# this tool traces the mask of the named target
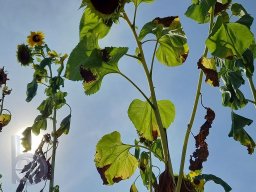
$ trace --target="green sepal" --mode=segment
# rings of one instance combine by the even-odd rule
[[[69,133],[70,127],[71,118],[71,114],[70,114],[64,118],[61,122],[60,124],[60,128],[55,132],[54,131],[53,135],[58,138],[59,137],[64,134],[67,135]]]
[[[128,115],[130,119],[133,123],[138,132],[139,135],[147,140],[151,141],[156,140],[159,135],[160,135],[158,126],[154,112],[150,104],[146,101],[145,102],[138,99],[134,99],[136,100],[133,100],[129,107],[128,111]],[[158,103],[159,110],[164,128],[168,128],[174,120],[175,116],[175,107],[173,103],[171,101],[167,100],[159,100]]]
[[[138,190],[135,184],[136,183],[133,183],[130,188],[130,192],[138,192]]]
[[[41,115],[45,118],[49,117],[52,113],[54,105],[53,99],[50,97],[48,98],[41,103],[37,109],[40,111]]]
[[[35,118],[34,123],[32,127],[32,131],[35,135],[39,135],[40,134],[40,130],[46,130],[47,128],[47,119],[41,115],[39,115]]]
[[[228,136],[231,137],[232,137],[237,141],[239,141],[242,145],[246,146],[249,154],[252,154],[254,151],[254,147],[255,149],[256,145],[254,141],[251,137],[244,129],[244,128],[247,124],[248,127],[253,121],[253,120],[246,118],[237,114],[232,111],[231,115],[232,121],[231,131],[230,132]]]
[[[31,140],[32,142],[31,131],[32,127],[28,127],[23,131],[22,136],[23,134],[23,138],[21,138],[21,143],[24,148],[24,151],[22,152],[27,152],[31,150],[31,144],[32,146]]]
[[[37,92],[38,85],[36,80],[34,77],[33,81],[27,84],[27,89],[26,94],[27,96],[26,101],[29,102],[34,98]]]
[[[216,1],[217,0],[205,0],[201,1],[197,0],[198,1],[192,1],[193,3],[187,10],[185,14],[188,17],[192,19],[201,24],[201,23],[205,23],[209,22],[210,14],[210,10],[213,5],[215,5]]]
[[[120,133],[116,131],[102,137],[96,146],[95,163],[97,169],[100,174],[104,184],[111,185],[122,180],[124,180],[130,178],[133,174],[138,166],[138,162],[137,160],[129,151],[132,146],[128,145],[122,143]]]
[[[215,182],[215,183],[220,185],[224,188],[225,192],[230,192],[232,189],[227,183],[220,178],[214,175],[210,174],[201,174],[203,175],[196,176],[195,179],[202,180],[202,179],[206,181],[205,182],[211,181]]]
[[[85,36],[92,35],[96,36],[97,39],[101,39],[105,37],[108,33],[110,29],[110,26],[106,25],[102,19],[98,17],[93,13],[91,11],[89,8],[86,8],[80,21],[80,27],[79,25],[80,33],[80,40],[82,40]]]

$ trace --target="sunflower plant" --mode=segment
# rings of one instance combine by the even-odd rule
[[[222,93],[222,102],[223,106],[231,108],[232,124],[229,136],[246,146],[249,154],[253,153],[256,145],[253,139],[245,130],[245,126],[251,124],[252,120],[241,116],[233,111],[244,107],[249,103],[256,104],[256,92],[253,80],[255,52],[256,48],[254,36],[250,29],[253,19],[241,4],[234,3],[230,0],[193,0],[185,15],[200,24],[209,24],[209,32],[201,58],[198,59],[197,66],[200,72],[193,108],[186,132],[178,176],[174,172],[168,146],[167,130],[175,119],[175,106],[171,100],[158,100],[155,93],[153,77],[156,60],[161,64],[170,67],[180,66],[185,62],[189,52],[186,36],[178,16],[157,17],[147,22],[141,27],[136,25],[136,19],[139,13],[140,6],[145,3],[151,3],[155,0],[109,0],[103,2],[99,0],[83,0],[81,6],[84,10],[80,23],[80,41],[70,54],[65,73],[65,77],[73,81],[81,81],[86,95],[96,94],[100,89],[105,76],[114,73],[127,80],[140,93],[144,100],[134,98],[128,109],[128,116],[137,132],[138,136],[133,144],[126,144],[122,142],[120,133],[116,131],[103,136],[96,145],[95,164],[104,184],[111,185],[131,177],[138,168],[143,183],[148,191],[169,192],[204,191],[204,186],[207,181],[213,181],[221,186],[227,191],[231,191],[231,187],[220,178],[211,174],[203,174],[203,163],[207,160],[209,153],[206,138],[209,134],[215,115],[214,111],[209,107],[202,106],[206,111],[205,122],[201,127],[198,135],[194,136],[196,149],[190,158],[190,173],[184,174],[184,167],[187,147],[200,98],[203,79],[205,75],[205,82],[211,86],[219,88]],[[128,47],[100,47],[98,42],[107,36],[113,25],[117,24],[122,19],[127,23],[136,42],[136,53],[130,53]],[[123,57],[131,57],[143,68],[150,94],[148,95],[131,79],[119,69],[118,64]],[[239,88],[246,83],[243,76],[247,77],[252,93],[253,99],[247,99]],[[150,41],[155,42],[151,59],[145,56],[144,45]],[[158,176],[154,170],[156,158],[166,167]],[[133,4],[135,10],[131,16],[124,10],[127,3]],[[131,185],[130,192],[137,192],[136,179]],[[155,38],[148,39],[149,34]]]
[[[51,132],[44,134],[41,142],[34,154],[33,161],[29,162],[23,169],[22,172],[26,175],[21,179],[16,192],[23,192],[27,183],[34,183],[45,182],[44,188],[41,190],[43,191],[46,185],[46,182],[49,181],[49,192],[57,191],[58,185],[54,184],[55,174],[55,165],[56,153],[59,142],[59,138],[63,135],[69,133],[71,117],[71,109],[66,100],[67,92],[63,91],[65,78],[64,77],[65,61],[68,56],[67,54],[61,54],[49,48],[44,40],[45,36],[42,32],[32,32],[27,38],[27,44],[20,44],[17,48],[17,58],[19,63],[23,66],[29,67],[33,69],[32,81],[27,84],[26,101],[29,102],[36,96],[39,86],[44,88],[45,98],[37,108],[39,112],[32,125],[32,126],[26,128],[23,133],[22,144],[26,152],[31,150],[31,138],[32,134],[38,136],[43,131],[50,127],[53,128]],[[69,114],[57,123],[58,117],[58,111],[65,107],[67,107]],[[42,169],[43,164],[47,166],[47,171]],[[51,126],[49,126],[48,122],[51,122]]]
[[[10,95],[12,90],[8,88],[7,84],[8,76],[3,66],[3,68],[0,68],[0,87],[2,94],[1,92],[0,107],[0,132],[2,131],[4,127],[8,125],[11,120],[11,116],[12,116],[10,111],[9,110],[4,108],[4,101],[6,96]]]

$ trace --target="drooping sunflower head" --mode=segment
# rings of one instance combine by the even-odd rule
[[[3,85],[5,85],[7,80],[10,80],[7,78],[7,74],[5,72],[4,67],[2,68],[0,68],[0,87]]]
[[[19,45],[18,44],[17,51],[17,57],[18,61],[22,64],[20,65],[27,66],[31,63],[34,61],[33,60],[31,50],[27,45],[23,44]]]
[[[40,32],[31,32],[29,36],[27,38],[27,43],[30,44],[28,45],[32,47],[37,46],[41,46],[44,42],[44,35],[45,37],[44,33]]]
[[[115,21],[120,17],[120,14],[122,11],[126,2],[130,2],[127,0],[103,0],[105,1],[99,0],[83,0],[83,1],[82,5],[86,6],[94,13],[105,21],[110,21],[108,20]]]

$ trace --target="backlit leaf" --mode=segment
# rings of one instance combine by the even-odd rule
[[[31,137],[31,131],[32,127],[28,127],[23,131],[22,136],[23,134],[23,138],[21,138],[21,143],[25,150],[23,151],[26,152],[31,150],[31,143],[32,145],[31,140],[32,142]]]
[[[247,26],[244,25],[239,23],[223,23],[222,18],[218,16],[218,20],[214,26],[212,33],[211,33],[206,41],[206,45],[211,53],[215,56],[222,58],[226,58],[235,56],[239,58],[254,41],[254,37],[252,33]]]
[[[132,121],[140,136],[150,141],[156,140],[159,135],[159,130],[155,115],[153,110],[149,103],[146,100],[145,102],[138,99],[135,99],[130,105],[128,111],[128,115],[131,121]],[[170,101],[166,100],[160,100],[159,102],[158,100],[158,105],[163,125],[166,128],[168,128],[174,120],[175,116],[175,108],[174,104]]]
[[[120,133],[119,133],[115,131],[102,137],[96,146],[95,163],[96,166],[100,174],[104,184],[112,185],[113,184],[122,180],[124,180],[130,178],[133,174],[138,166],[138,162],[137,160],[129,151],[131,147],[130,145],[123,144],[120,137]]]
[[[65,77],[70,80],[75,81],[82,80],[82,78],[80,74],[80,66],[85,64],[87,61],[92,51],[93,50],[98,47],[98,45],[97,38],[93,35],[89,36],[85,36],[72,51],[67,62],[67,65],[65,73]]]
[[[54,101],[55,107],[56,109],[60,109],[64,104],[65,106],[66,101],[65,97],[67,96],[67,92],[63,92],[59,91],[55,94]]]
[[[6,126],[10,121],[11,119],[11,115],[9,114],[1,114],[0,117],[0,129],[1,131],[2,127]]]
[[[108,33],[110,29],[110,26],[106,25],[101,18],[97,17],[94,13],[92,13],[90,9],[86,8],[81,19],[80,24],[80,40],[81,40],[85,37],[83,36],[87,36],[91,34],[95,35],[97,39],[100,39],[106,36]]]
[[[164,157],[163,152],[161,141],[162,140],[158,139],[154,141],[151,147],[151,149],[153,153],[159,160],[164,161]]]
[[[212,6],[215,5],[216,1],[216,0],[200,0],[196,1],[192,1],[193,3],[187,10],[185,14],[188,17],[194,20],[199,23],[205,23],[209,21],[210,14],[209,11]]]
[[[119,71],[118,67],[118,63],[122,56],[127,53],[128,49],[129,48],[123,47],[106,47],[105,49],[101,50],[95,49],[92,53],[90,57],[87,62],[83,64],[81,70],[80,68],[80,73],[81,73],[84,79],[84,84],[83,82],[84,89],[86,94],[89,95],[96,93],[100,89],[102,81],[105,75],[112,73],[118,73]]]
[[[32,131],[35,135],[39,135],[40,134],[40,130],[46,130],[47,126],[47,119],[41,115],[39,115],[35,118],[34,123],[32,127]]]
[[[249,154],[252,154],[254,151],[254,147],[255,149],[256,145],[254,141],[251,137],[244,129],[244,128],[247,124],[248,127],[253,121],[252,120],[239,115],[233,112],[231,114],[232,121],[232,125],[231,130],[228,136],[231,137],[232,137],[237,141],[239,141],[242,145],[246,146]]]

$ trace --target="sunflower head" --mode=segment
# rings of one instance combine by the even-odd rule
[[[29,36],[27,38],[27,44],[28,42],[29,46],[33,47],[36,46],[40,46],[44,43],[43,39],[44,41],[44,33],[40,32],[31,32]]]
[[[17,51],[17,57],[18,61],[22,64],[20,65],[27,66],[31,63],[34,61],[33,60],[31,50],[27,45],[23,44],[19,45],[18,44]]]
[[[82,5],[86,6],[94,13],[105,21],[117,21],[120,16],[120,14],[123,10],[124,6],[126,2],[130,2],[127,0],[103,0],[105,1],[99,0],[83,0],[83,1]]]
[[[7,75],[4,70],[4,66],[3,68],[0,68],[0,87],[3,85],[5,85],[7,80],[9,80],[7,77]]]

